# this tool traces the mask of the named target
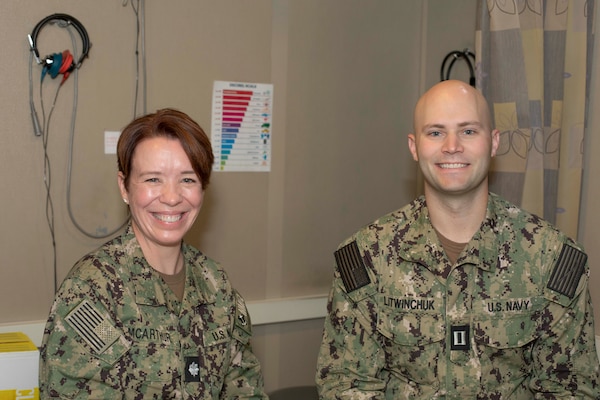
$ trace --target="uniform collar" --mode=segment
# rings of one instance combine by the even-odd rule
[[[148,263],[135,236],[131,223],[121,237],[121,239],[126,259],[121,261],[122,265],[129,269],[129,273],[134,287],[136,303],[145,305],[156,306],[166,306],[170,308],[176,300],[175,296],[164,282],[158,272],[153,269]],[[184,243],[182,246],[182,250],[186,267],[186,287],[183,301],[193,295],[193,301],[197,304],[210,303],[215,301],[214,290],[209,290],[213,283],[198,278],[198,274],[194,274],[192,270],[196,261],[199,256],[199,252]],[[199,290],[189,290],[189,286],[197,288]]]
[[[422,264],[432,271],[441,272],[449,262],[439,239],[429,219],[429,212],[423,195],[411,203],[406,211],[409,220],[414,221],[407,228],[400,244],[400,255],[404,259]],[[497,211],[496,196],[490,193],[485,219],[480,228],[463,250],[455,265],[466,264],[472,264],[484,270],[492,271],[495,267],[498,256],[498,248],[501,244],[497,243],[496,229],[497,221]]]

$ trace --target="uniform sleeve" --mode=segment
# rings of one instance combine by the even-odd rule
[[[245,302],[239,293],[235,292],[236,304],[236,310],[233,334],[234,340],[231,341],[230,352],[231,363],[226,375],[223,387],[220,394],[220,399],[224,400],[229,399],[240,399],[267,400],[268,398],[264,391],[264,384],[260,364],[253,352],[250,341],[252,335],[251,326],[251,322]]]
[[[581,273],[576,272],[576,262],[560,266],[561,257],[555,267],[556,284],[551,277],[546,289],[546,295],[551,301],[544,318],[543,332],[533,348],[534,374],[530,382],[530,388],[536,394],[536,398],[548,398],[547,393],[555,393],[555,398],[600,399],[600,378],[599,371],[600,365],[596,351],[592,305],[588,287],[588,267],[584,260],[581,266]],[[568,285],[569,280],[575,282],[570,292]],[[574,249],[565,244],[564,249]],[[573,279],[573,274],[577,274],[578,279]]]
[[[109,376],[102,376],[102,371],[115,363],[128,349],[128,344],[120,330],[114,326],[97,297],[86,283],[72,279],[67,279],[57,294],[45,328],[40,354],[40,362],[39,377],[41,398],[80,399],[97,399],[120,398],[119,383]],[[95,328],[91,325],[76,327],[81,321],[93,325],[97,321]],[[84,341],[81,335],[85,331],[88,335]]]
[[[378,378],[385,360],[384,353],[376,338],[372,322],[364,314],[364,309],[360,310],[343,288],[339,274],[336,270],[333,284],[328,303],[328,314],[325,320],[323,337],[318,357],[316,379],[320,400],[349,400],[384,399],[385,383],[382,379]]]

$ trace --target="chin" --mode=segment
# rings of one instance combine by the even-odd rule
[[[182,238],[178,240],[161,240],[157,241],[161,246],[168,247],[173,247],[180,246],[182,242],[183,239]]]
[[[155,238],[157,243],[159,243],[166,246],[179,244],[183,240],[184,234],[184,232],[173,232],[171,231],[164,235]]]

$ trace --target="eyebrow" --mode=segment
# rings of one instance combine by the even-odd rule
[[[478,121],[466,121],[458,123],[458,127],[463,128],[461,127],[472,126],[483,127],[482,123]],[[423,126],[424,130],[427,130],[433,128],[446,128],[446,125],[439,123],[434,123],[432,124],[427,124]]]
[[[458,124],[459,127],[472,126],[483,127],[483,124],[479,121],[466,121]]]
[[[141,176],[150,175],[163,175],[164,173],[163,171],[159,171],[149,170],[147,171],[142,171],[138,174]],[[181,172],[181,175],[196,175],[196,173],[193,169],[191,170],[186,170]]]

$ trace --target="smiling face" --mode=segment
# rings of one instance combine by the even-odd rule
[[[160,136],[146,139],[137,144],[132,157],[130,174],[126,184],[124,175],[119,171],[118,181],[122,197],[129,204],[134,232],[143,249],[150,249],[158,246],[167,247],[180,246],[183,237],[193,225],[202,205],[204,194],[202,183],[195,172],[179,140]]]
[[[479,194],[488,190],[487,179],[491,159],[497,151],[499,132],[491,129],[489,112],[484,98],[477,90],[460,81],[445,81],[435,86],[420,99],[415,109],[414,124],[414,133],[409,135],[409,148],[414,159],[418,162],[425,179],[425,193],[433,195],[460,195],[472,193]]]

